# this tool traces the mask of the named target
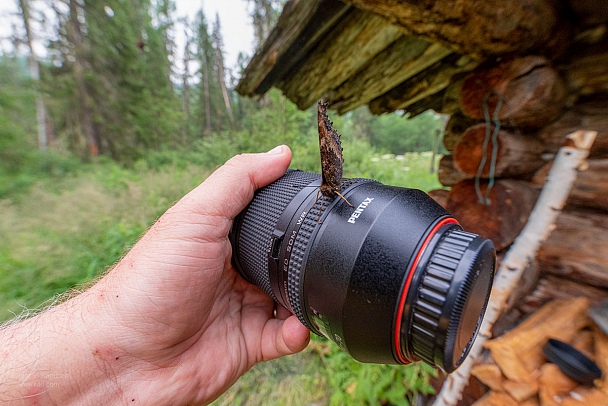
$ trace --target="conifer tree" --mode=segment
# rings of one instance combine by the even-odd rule
[[[216,18],[213,29],[213,44],[215,52],[214,64],[216,69],[218,81],[224,103],[230,122],[231,128],[234,128],[234,118],[231,105],[230,98],[226,84],[226,78],[223,53],[223,40],[221,30],[221,24],[219,14],[216,14]]]
[[[38,59],[33,45],[34,37],[31,26],[31,15],[29,1],[27,0],[19,0],[19,7],[20,9],[26,36],[26,42],[29,54],[28,58],[30,77],[37,85],[40,80],[40,68]],[[39,149],[44,150],[47,148],[48,140],[47,140],[46,117],[46,110],[43,98],[39,91],[36,93],[36,111],[38,142]]]

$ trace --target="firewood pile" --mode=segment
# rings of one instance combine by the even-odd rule
[[[485,363],[475,366],[472,370],[472,376],[491,389],[473,405],[478,406],[500,406],[523,405],[529,406],[608,405],[608,383],[605,375],[591,383],[582,384],[565,375],[557,364],[549,362],[543,352],[543,347],[549,339],[556,339],[569,344],[597,363],[601,370],[608,371],[608,336],[591,321],[587,314],[589,301],[583,298],[567,300],[556,300],[548,303],[516,328],[505,334],[486,343],[491,358]]]

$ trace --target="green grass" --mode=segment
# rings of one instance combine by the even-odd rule
[[[3,183],[0,195],[0,321],[9,319],[27,309],[37,308],[58,294],[92,279],[112,266],[168,207],[203,180],[218,165],[235,152],[222,143],[221,148],[208,145],[201,151],[172,151],[153,154],[129,168],[104,160],[94,164],[80,164],[67,157],[42,158],[18,173],[3,173],[0,177]],[[326,339],[315,337],[304,353],[257,365],[217,401],[217,405],[248,404],[303,405],[384,404],[407,405],[417,392],[427,393],[431,390],[428,381],[432,368],[419,364],[406,367],[364,364],[357,362]],[[429,173],[431,155],[412,153],[397,157],[374,152],[366,142],[345,142],[345,177],[373,177],[384,183],[428,190],[440,187],[434,174]],[[294,157],[292,167],[319,172],[318,145],[308,142],[293,145]]]

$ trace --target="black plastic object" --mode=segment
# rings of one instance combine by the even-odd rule
[[[601,370],[592,360],[572,346],[557,339],[549,339],[543,348],[543,352],[546,358],[551,362],[557,365],[563,373],[572,379],[582,384],[589,385],[593,385],[594,380],[601,378],[602,374]]]
[[[235,267],[244,278],[260,287],[276,301],[296,315],[309,329],[332,340],[359,361],[379,363],[405,363],[421,360],[450,372],[461,364],[473,343],[485,312],[494,274],[495,252],[491,241],[462,230],[456,220],[423,191],[387,186],[369,179],[349,179],[344,182],[341,193],[354,207],[349,206],[342,198],[329,199],[317,193],[321,182],[320,174],[291,171],[276,182],[258,191],[249,206],[236,218],[230,235]]]

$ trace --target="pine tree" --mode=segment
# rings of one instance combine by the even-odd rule
[[[230,121],[231,128],[234,128],[234,118],[227,87],[226,84],[226,77],[224,65],[223,48],[223,40],[221,32],[221,24],[219,14],[216,14],[216,18],[213,29],[213,43],[215,51],[214,65],[215,65],[219,84],[227,113]]]
[[[209,136],[214,128],[217,128],[218,115],[212,116],[212,111],[216,111],[213,94],[213,86],[216,82],[212,80],[212,76],[214,56],[214,52],[212,40],[209,34],[209,30],[205,15],[202,9],[197,14],[195,25],[196,25],[196,49],[195,56],[200,66],[198,73],[199,82],[200,84],[198,109],[202,114],[197,115],[203,120],[200,124],[200,133],[204,136]]]
[[[278,19],[280,12],[285,1],[277,0],[248,0],[249,3],[253,3],[253,10],[251,14],[253,22],[255,42],[255,47],[258,48],[263,44]]]
[[[37,84],[40,82],[40,68],[38,58],[35,52],[33,44],[34,40],[34,35],[31,26],[31,14],[28,0],[19,0],[19,7],[21,11],[21,15],[26,35],[26,42],[28,49],[29,55],[28,59],[29,63],[29,70],[31,79]],[[38,145],[39,149],[44,150],[47,148],[48,140],[47,140],[46,117],[46,110],[42,95],[37,91],[36,98],[36,114],[38,141]]]
[[[168,28],[159,21],[166,21],[168,17],[158,17],[149,0],[107,0],[103,2],[89,1],[83,3],[76,0],[67,0],[69,8],[69,15],[62,14],[62,9],[57,9],[59,25],[57,38],[52,55],[54,59],[53,79],[49,86],[58,97],[67,88],[74,89],[73,102],[65,104],[64,108],[56,112],[64,130],[78,149],[80,134],[84,134],[90,155],[95,155],[97,150],[121,160],[130,160],[136,158],[149,148],[160,148],[168,143],[179,142],[179,101],[173,93],[171,82],[171,69],[166,41]],[[161,14],[171,8],[161,8]]]

